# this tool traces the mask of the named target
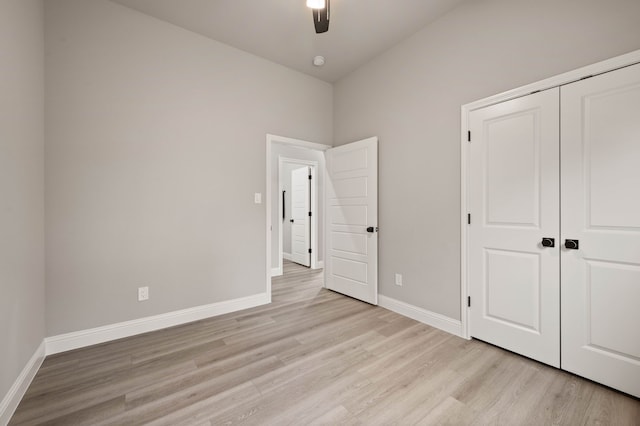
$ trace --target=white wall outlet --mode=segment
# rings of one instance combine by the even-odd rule
[[[139,287],[138,290],[138,301],[144,301],[149,299],[149,287],[145,286],[146,287]]]
[[[398,273],[396,273],[395,276],[395,284],[399,286],[402,286],[402,275]]]
[[[254,203],[257,204],[261,204],[262,200],[262,194],[260,193],[254,193]]]

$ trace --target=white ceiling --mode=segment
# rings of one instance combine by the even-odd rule
[[[305,0],[112,0],[118,3],[192,31],[329,82],[334,82],[452,9],[464,0],[331,0],[331,13],[329,32],[322,34],[315,34],[311,10],[306,7]],[[326,56],[326,64],[321,68],[314,67],[311,62],[316,55]]]

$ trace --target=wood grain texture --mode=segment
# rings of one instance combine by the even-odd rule
[[[467,341],[386,310],[322,289],[322,273],[285,261],[285,274],[273,280],[273,304],[47,357],[10,422],[14,425],[58,424],[63,425],[209,425],[232,424],[259,425],[488,425],[583,425],[640,425],[640,400],[479,341]]]

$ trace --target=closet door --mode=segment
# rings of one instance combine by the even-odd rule
[[[562,368],[640,398],[640,64],[563,86],[561,90],[561,124],[562,250],[561,254],[562,310]],[[569,242],[564,245],[565,239],[577,240],[576,244]]]
[[[471,221],[468,229],[469,289],[471,298],[470,319],[470,332],[472,336],[556,367],[560,365],[559,277],[559,89],[555,88],[474,111],[470,114],[471,142],[469,148],[469,202]],[[543,238],[554,238],[553,247],[550,240],[543,246]]]

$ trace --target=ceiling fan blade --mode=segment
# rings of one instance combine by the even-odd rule
[[[330,0],[326,0],[326,5],[324,9],[312,9],[314,24],[316,33],[320,34],[328,31],[329,27],[330,7]]]

